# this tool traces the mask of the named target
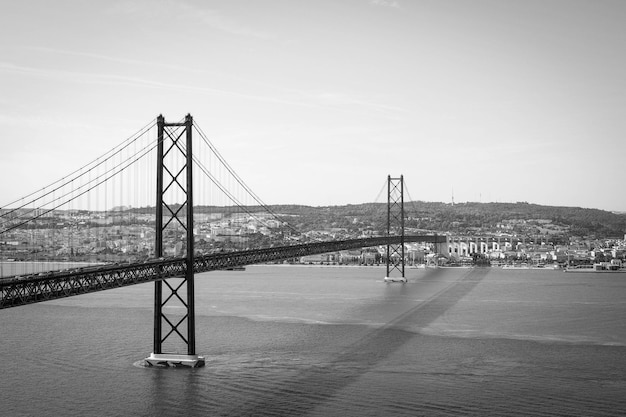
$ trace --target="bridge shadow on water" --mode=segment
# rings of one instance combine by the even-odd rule
[[[351,384],[418,336],[414,331],[407,331],[406,328],[417,329],[425,328],[447,312],[476,287],[488,273],[490,269],[480,268],[471,269],[424,301],[419,299],[420,286],[410,282],[406,284],[391,284],[385,301],[401,298],[404,306],[408,305],[406,300],[413,300],[418,303],[380,327],[374,328],[336,353],[323,365],[302,370],[292,379],[283,381],[275,390],[256,395],[248,401],[229,411],[228,415],[302,415],[310,412],[327,402],[341,390]],[[450,275],[443,270],[429,270],[419,281],[433,281],[449,279]],[[384,307],[369,305],[366,309]]]

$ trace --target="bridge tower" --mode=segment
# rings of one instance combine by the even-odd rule
[[[405,273],[404,218],[404,185],[403,174],[398,178],[388,177],[387,229],[387,236],[401,236],[400,244],[387,244],[386,271],[385,282],[406,282]]]
[[[162,258],[165,254],[165,236],[179,236],[184,233],[184,239],[168,249],[177,256],[184,251],[186,259],[185,275],[180,278],[155,280],[154,303],[154,331],[153,352],[145,361],[151,366],[177,366],[197,367],[204,366],[205,359],[195,353],[194,262],[193,203],[193,188],[192,117],[188,113],[183,123],[166,123],[162,115],[157,118],[158,135],[157,160],[156,221],[155,258]]]

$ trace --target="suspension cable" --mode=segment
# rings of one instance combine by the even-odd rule
[[[239,176],[234,170],[226,161],[221,155],[215,147],[208,139],[199,126],[194,125],[194,126],[207,146],[212,150],[219,160],[228,171],[235,179],[249,194],[258,204],[274,216],[278,220],[282,221],[277,214],[254,193],[251,189]]]
[[[74,181],[86,175],[99,166],[103,164],[121,152],[144,135],[147,131],[153,127],[156,122],[153,121],[125,140],[119,145],[106,152],[106,153],[78,169],[46,186],[41,189],[31,193],[26,196],[8,203],[3,207],[7,207],[16,203],[22,200],[27,199],[41,192],[45,192],[45,190],[65,180],[65,182],[40,196],[24,203],[19,206],[4,213],[0,214],[0,218],[5,217],[24,207],[44,198],[49,195],[70,184]],[[79,175],[76,174],[102,159],[102,160],[85,172],[84,172]],[[105,158],[109,154],[109,156]]]
[[[411,196],[405,179],[404,183],[405,189],[406,187],[407,194],[409,198],[411,205],[412,208],[415,216],[418,217],[419,212],[415,204],[415,202]]]
[[[116,169],[125,163],[126,165],[89,188],[74,196],[60,203],[59,204],[15,225],[11,226],[4,230],[0,230],[0,235],[20,227],[32,221],[42,217],[51,212],[75,200],[89,192],[123,172],[131,166],[151,152],[157,145],[154,145],[145,151],[146,147],[144,147],[145,152],[137,157],[133,160],[129,158],[125,161],[119,164],[105,173],[97,177],[96,180]],[[69,193],[67,193],[55,199],[54,201],[61,199],[74,192],[74,189]],[[84,186],[80,186],[77,190],[84,188]],[[4,221],[0,226],[1,226],[9,221]],[[31,213],[36,210],[32,210],[28,213]]]
[[[236,181],[257,203],[261,207],[271,214],[275,219],[282,223],[286,224],[289,229],[299,235],[303,233],[292,226],[292,225],[285,221],[273,210],[265,203],[261,199],[257,194],[252,191],[250,187],[246,184],[222,156],[213,144],[209,140],[197,123],[194,123],[194,127],[204,142],[218,159]],[[247,210],[240,204],[231,199],[236,204],[242,209]],[[222,187],[217,184],[215,185],[224,191]],[[216,180],[209,178],[215,183]],[[249,215],[252,214],[247,211]],[[253,217],[257,217],[253,215]]]
[[[378,194],[374,202],[377,203],[378,203],[381,196],[384,191],[386,186],[387,186],[387,181],[385,181]]]
[[[34,208],[21,215],[25,216],[49,204],[53,204],[58,201],[88,186],[92,183],[97,181],[104,176],[117,169],[121,166],[134,158],[139,153],[143,152],[142,156],[151,151],[155,146],[146,145],[145,147],[138,152],[126,158],[127,159],[110,168],[106,171],[98,175],[94,178],[89,177],[89,180],[85,183],[76,188],[73,188],[74,182],[77,178],[72,179],[69,183],[64,185],[65,186],[58,187],[48,193],[49,194],[57,191],[67,185],[72,185],[72,189],[59,196],[55,197],[50,201],[39,207]],[[95,167],[93,167],[81,175],[86,175],[91,173]],[[0,223],[1,226],[11,221],[10,219]],[[68,202],[73,201],[77,196],[67,201]],[[125,168],[118,172],[118,173],[124,170]],[[135,160],[141,159],[141,157],[137,159]],[[117,173],[113,175],[114,177]],[[93,189],[94,187],[88,189]],[[16,209],[12,211],[18,210]]]
[[[207,178],[217,187],[239,208],[249,215],[257,220],[266,227],[270,227],[270,225],[253,213],[242,203],[214,176],[195,155],[192,155],[193,162],[197,165]],[[289,229],[297,234],[303,234],[287,222],[285,222],[274,213],[269,210],[266,205],[259,203],[264,208],[270,212],[279,222],[286,224]],[[232,176],[236,179],[239,184],[243,186],[241,180],[236,178],[236,175],[232,169],[227,166],[226,165],[224,160],[220,158],[224,165]],[[186,147],[181,143],[182,150],[186,153]],[[243,188],[250,194],[254,194],[246,187]],[[217,152],[213,146],[209,148],[215,153]],[[258,198],[254,199],[258,202]]]

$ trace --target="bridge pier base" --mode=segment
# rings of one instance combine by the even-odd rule
[[[404,283],[408,282],[406,278],[404,277],[390,277],[387,276],[384,278],[384,282],[400,282]]]
[[[169,354],[171,353],[159,354],[152,353],[145,361],[149,367],[188,367],[193,368],[205,366],[205,359],[203,356],[195,355]]]

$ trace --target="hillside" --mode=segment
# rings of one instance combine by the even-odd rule
[[[415,201],[405,203],[406,228],[423,231],[450,232],[457,234],[496,233],[509,233],[530,236],[549,236],[552,241],[567,240],[571,237],[602,238],[616,238],[623,239],[626,232],[626,213],[615,213],[602,210],[576,207],[546,206],[524,202],[512,203],[483,203],[471,202],[452,205],[447,203]],[[334,206],[272,205],[268,208],[301,233],[314,230],[343,229],[351,235],[365,232],[382,232],[386,231],[387,211],[386,203],[364,203],[352,205]],[[228,213],[243,211],[230,207],[201,206],[196,208],[197,213],[215,212]],[[248,206],[245,211],[250,212],[268,212],[265,208],[257,206]],[[154,208],[148,207],[132,211],[146,213],[153,212]]]
[[[568,237],[572,236],[596,238],[623,238],[626,231],[626,214],[618,214],[602,210],[573,207],[547,206],[525,203],[463,203],[454,205],[443,203],[418,201],[405,203],[406,227],[418,229],[438,231],[448,231],[460,234],[482,232],[505,232]],[[386,203],[365,203],[356,205],[317,207],[293,205],[270,206],[272,210],[285,216],[287,221],[297,229],[303,231],[333,228],[343,228],[349,231],[366,230],[386,230]]]

